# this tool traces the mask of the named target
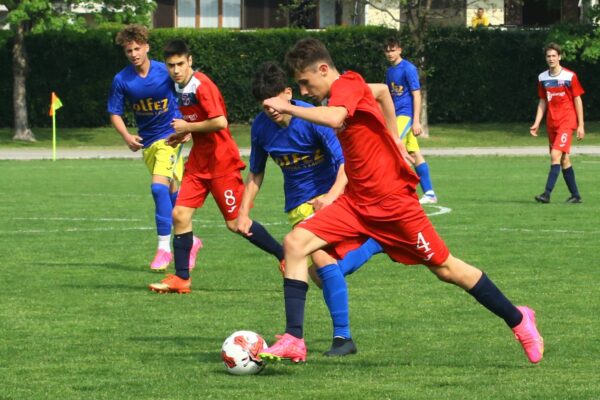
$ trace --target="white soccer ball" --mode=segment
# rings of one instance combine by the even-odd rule
[[[264,368],[265,364],[258,356],[259,353],[268,347],[264,339],[258,334],[253,331],[235,331],[224,341],[221,351],[221,357],[229,373],[236,375],[248,375],[260,373]]]

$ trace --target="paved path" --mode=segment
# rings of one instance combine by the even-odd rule
[[[470,155],[477,156],[481,155],[512,156],[548,155],[547,148],[543,147],[467,147],[463,148],[422,148],[423,155],[440,156],[466,156]],[[57,149],[57,159],[120,158],[141,158],[141,152],[134,153],[125,148],[103,147],[105,148],[89,148],[71,148]],[[52,149],[40,148],[20,148],[0,149],[0,160],[19,160],[52,159]],[[584,154],[600,156],[600,146],[593,146],[576,146],[572,147],[572,154]],[[248,156],[250,152],[249,149],[244,148],[239,151],[243,156]],[[189,153],[189,147],[185,147],[184,153]]]

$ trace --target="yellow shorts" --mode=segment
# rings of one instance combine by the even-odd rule
[[[420,150],[417,139],[414,135],[412,129],[412,118],[407,116],[397,116],[397,127],[400,137],[406,147],[408,153],[421,151]]]
[[[164,176],[170,179],[175,179],[180,182],[183,175],[183,156],[178,156],[181,145],[174,148],[166,144],[164,139],[154,142],[150,147],[143,149],[143,155],[144,161],[149,171],[153,175],[157,175]]]
[[[294,227],[295,225],[314,214],[314,210],[313,206],[306,202],[289,211],[287,214],[289,223]],[[319,198],[324,195],[319,195],[314,198]]]

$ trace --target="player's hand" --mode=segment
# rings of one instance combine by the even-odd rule
[[[583,126],[578,126],[577,131],[577,140],[580,141],[584,139],[585,135],[585,131]]]
[[[534,124],[529,128],[531,136],[537,137],[538,135],[537,130],[538,132],[539,125]]]
[[[263,107],[265,111],[272,115],[274,113],[286,113],[285,109],[290,103],[279,97],[271,97],[263,101]]]
[[[423,132],[422,126],[421,126],[420,122],[416,121],[414,123],[413,121],[412,129],[414,136],[420,136]]]
[[[400,138],[395,138],[395,141],[398,148],[401,154],[401,155],[406,162],[410,164],[415,164],[415,160],[408,152],[403,142]]]
[[[181,135],[182,134],[191,132],[190,131],[189,123],[182,119],[173,119],[172,123],[171,121],[171,125],[174,129],[176,133]]]
[[[129,149],[133,152],[135,152],[143,148],[142,139],[140,136],[136,135],[131,135],[127,138],[126,142]]]
[[[189,142],[191,139],[192,141],[192,135],[193,134],[189,133],[187,134],[182,138],[180,142],[181,144]]]
[[[251,231],[250,233],[250,228],[252,224],[252,220],[247,216],[238,214],[236,229],[236,231],[247,237],[253,236],[252,235]]]
[[[176,147],[181,143],[182,143],[183,138],[184,137],[176,133],[174,133],[170,135],[165,139],[165,143],[170,146],[175,148]]]
[[[324,196],[310,200],[307,203],[311,205],[313,208],[315,212],[316,212],[331,204],[334,200],[334,199],[327,195],[324,195]]]

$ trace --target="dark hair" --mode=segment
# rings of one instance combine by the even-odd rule
[[[550,50],[554,50],[559,54],[557,55],[561,55],[562,52],[561,47],[560,45],[554,42],[549,42],[544,48],[544,56]]]
[[[131,24],[124,27],[116,36],[115,41],[119,46],[124,46],[131,42],[135,42],[139,44],[148,44],[149,31],[145,26],[137,24]]]
[[[178,39],[175,39],[168,42],[163,49],[163,56],[165,59],[174,56],[190,56],[190,50],[186,43],[182,40]]]
[[[389,49],[387,48],[397,47],[401,48],[401,42],[398,38],[394,37],[390,37],[386,39],[384,43],[384,50]]]
[[[320,61],[324,62],[332,68],[335,68],[335,66],[329,52],[323,43],[316,39],[312,38],[306,38],[298,41],[293,48],[289,50],[285,56],[285,64],[292,73],[304,71],[307,68]]]
[[[254,75],[252,83],[252,93],[256,100],[261,102],[268,98],[277,96],[288,87],[289,87],[286,74],[275,62],[268,61],[261,64],[261,65]]]

